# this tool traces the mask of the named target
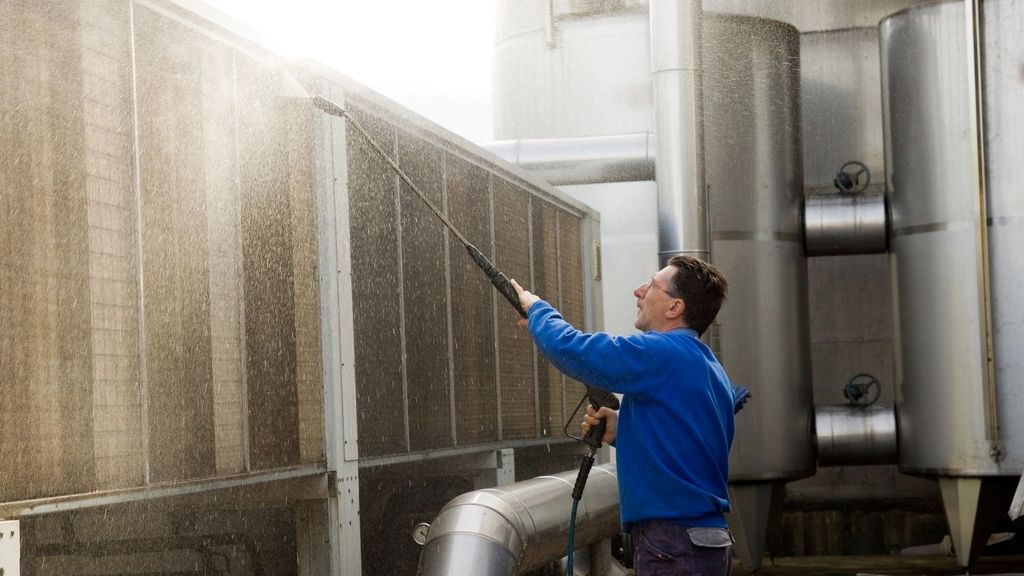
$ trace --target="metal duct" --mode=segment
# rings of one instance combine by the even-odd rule
[[[655,138],[650,132],[590,137],[510,140],[494,142],[482,145],[485,149],[557,186],[570,185],[655,180]]]
[[[650,0],[651,53],[651,72],[658,165],[659,261],[666,262],[672,255],[689,254],[706,260],[710,258],[708,195],[705,187],[702,88],[701,80],[702,2],[698,0]]]
[[[898,450],[895,412],[893,408],[876,406],[866,407],[841,405],[839,406],[815,406],[816,435],[818,454],[818,465],[823,466],[838,466],[884,464],[893,464],[897,462]]]
[[[886,252],[888,245],[888,212],[885,194],[839,194],[831,193],[810,195],[804,204],[804,235],[806,254],[812,256],[881,253]]]
[[[573,470],[554,476],[544,476],[498,488],[480,490],[461,495],[445,505],[431,526],[421,556],[417,574],[424,576],[510,576],[533,569],[565,555],[565,532],[571,509],[571,495],[577,472]],[[618,485],[614,465],[608,464],[592,468],[583,499],[578,506],[575,537],[577,547],[584,546],[611,537],[619,531]]]

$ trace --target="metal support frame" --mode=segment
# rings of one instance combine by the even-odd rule
[[[968,115],[968,131],[971,153],[968,161],[972,171],[977,210],[974,215],[976,224],[976,249],[978,268],[977,278],[979,298],[980,338],[980,348],[983,352],[983,361],[982,375],[986,439],[989,443],[991,459],[998,463],[1005,456],[1000,437],[997,402],[998,398],[993,342],[992,301],[989,259],[988,214],[985,171],[984,122],[984,101],[982,76],[983,60],[981,34],[981,11],[980,0],[964,0],[965,17],[967,88],[969,110]]]
[[[1024,475],[1023,473],[1017,487],[1008,513],[1011,519],[1015,521],[1020,518],[1024,517]]]
[[[21,537],[20,522],[16,520],[11,520],[7,521],[0,521],[0,575],[5,576],[20,576],[20,541]]]
[[[361,575],[361,539],[359,519],[359,477],[354,340],[344,336],[354,334],[350,230],[347,181],[346,128],[344,119],[321,114],[318,133],[322,135],[317,141],[317,198],[321,248],[320,252],[322,329],[324,378],[326,455],[329,472],[329,494],[326,517],[331,574],[346,576]],[[325,83],[322,92],[337,102],[344,102],[344,94]]]
[[[477,463],[479,470],[473,480],[475,490],[511,485],[515,482],[515,453],[513,448],[504,448],[481,454]]]

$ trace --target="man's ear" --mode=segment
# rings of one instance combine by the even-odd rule
[[[666,311],[665,316],[667,319],[672,320],[681,319],[685,311],[685,302],[681,299],[676,298],[672,302],[670,308]]]

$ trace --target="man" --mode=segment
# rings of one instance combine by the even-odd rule
[[[541,352],[566,375],[592,386],[623,395],[620,411],[588,409],[583,432],[603,418],[609,421],[603,441],[615,444],[623,529],[632,534],[636,576],[730,573],[732,540],[722,514],[730,510],[727,494],[728,456],[734,432],[734,406],[739,406],[747,391],[737,394],[713,353],[699,338],[715,318],[728,292],[728,283],[718,268],[693,257],[677,256],[633,292],[637,300],[635,327],[643,333],[626,336],[581,332],[570,326],[552,306],[513,282],[528,318],[524,321]]]

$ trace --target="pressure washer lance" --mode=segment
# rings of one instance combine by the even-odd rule
[[[526,318],[527,314],[520,304],[518,295],[505,274],[498,270],[490,260],[464,237],[454,226],[429,200],[424,194],[389,155],[385,152],[352,115],[347,112],[344,108],[321,95],[312,97],[314,105],[326,113],[343,118],[361,133],[367,141],[388,163],[395,172],[417,195],[424,203],[459,240],[477,265],[485,274],[493,285],[509,302],[514,307],[521,317]]]

